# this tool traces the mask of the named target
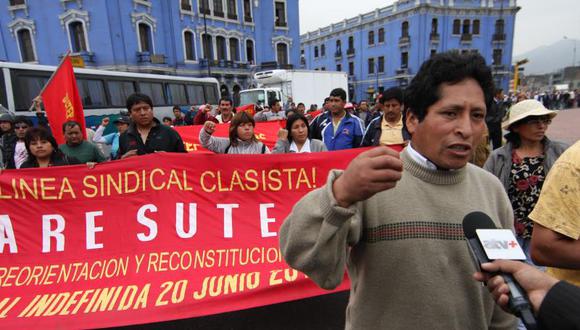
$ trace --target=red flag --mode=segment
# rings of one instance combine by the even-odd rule
[[[236,108],[236,110],[237,112],[244,111],[248,113],[253,116],[254,116],[256,112],[255,109],[255,105],[253,104],[249,104],[247,105],[243,105]]]
[[[49,122],[52,128],[52,132],[57,142],[61,144],[65,142],[63,133],[61,128],[64,122],[71,120],[77,121],[81,126],[81,130],[85,139],[86,139],[85,119],[81,99],[78,90],[70,57],[67,55],[60,66],[57,69],[52,78],[48,83],[41,95]]]

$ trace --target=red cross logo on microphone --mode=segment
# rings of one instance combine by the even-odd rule
[[[516,248],[517,244],[518,246],[517,242],[512,240],[512,241],[509,242],[509,246],[512,248]]]

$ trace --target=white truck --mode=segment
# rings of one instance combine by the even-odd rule
[[[304,103],[307,109],[313,104],[317,104],[320,109],[325,98],[329,96],[331,90],[335,88],[343,88],[347,93],[347,101],[348,99],[348,81],[347,74],[342,72],[307,70],[270,70],[258,72],[253,76],[259,88],[244,90],[240,92],[240,105],[255,104],[262,106],[266,105],[275,99],[281,101],[282,105],[286,104],[290,96],[295,104]]]

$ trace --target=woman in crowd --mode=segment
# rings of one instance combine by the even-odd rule
[[[313,152],[328,151],[325,145],[322,141],[314,139],[309,139],[309,126],[307,118],[303,115],[299,114],[294,114],[288,118],[286,124],[286,129],[281,128],[278,133],[278,139],[274,148],[273,153],[286,153],[293,152],[298,153]]]
[[[54,137],[45,128],[39,127],[28,129],[25,138],[25,146],[28,153],[28,159],[22,164],[21,168],[28,168],[47,167],[82,164],[75,158],[67,156],[59,150],[58,145]]]
[[[514,212],[514,224],[519,243],[530,261],[529,248],[533,227],[533,221],[527,217],[536,205],[545,179],[556,159],[567,149],[568,145],[561,142],[551,141],[546,135],[546,130],[557,113],[547,109],[539,102],[535,100],[524,100],[511,107],[507,119],[502,123],[502,128],[510,131],[506,136],[507,143],[502,147],[494,150],[486,162],[484,168],[498,177],[504,186],[512,205]]]
[[[269,149],[261,142],[258,141],[254,134],[255,122],[252,116],[244,111],[242,111],[235,114],[230,124],[229,131],[229,138],[212,137],[215,130],[216,123],[212,121],[206,121],[203,128],[200,131],[199,137],[201,145],[205,148],[217,153],[232,154],[259,154],[270,153]]]

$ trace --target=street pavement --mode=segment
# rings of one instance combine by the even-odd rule
[[[560,110],[557,115],[554,119],[549,127],[547,132],[547,136],[552,140],[557,140],[566,142],[572,144],[580,139],[580,108],[576,108],[574,109]]]

